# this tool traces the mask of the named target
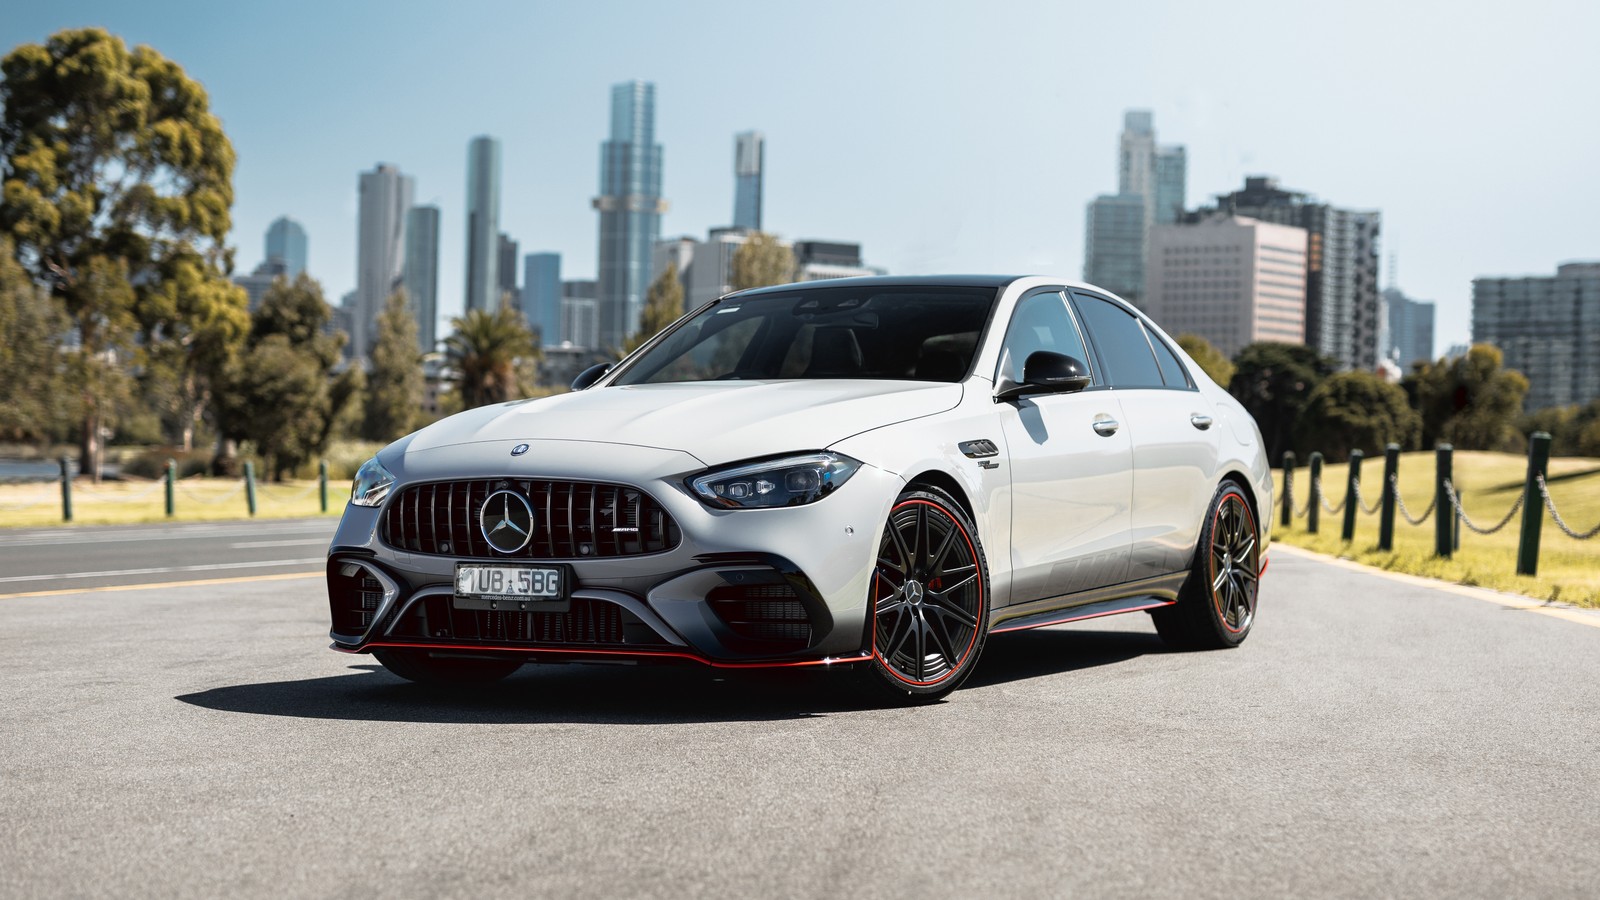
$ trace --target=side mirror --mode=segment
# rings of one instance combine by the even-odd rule
[[[1003,380],[995,396],[996,401],[1008,401],[1027,394],[1050,393],[1071,393],[1081,391],[1093,382],[1086,365],[1076,358],[1050,351],[1040,350],[1030,354],[1024,364],[1022,385]]]
[[[572,391],[581,391],[591,386],[610,371],[614,363],[599,363],[584,370],[575,377],[570,386]]]

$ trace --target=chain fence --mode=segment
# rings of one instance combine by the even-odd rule
[[[1391,477],[1389,484],[1389,488],[1395,498],[1398,509],[1407,522],[1414,526],[1419,526],[1425,523],[1431,516],[1437,504],[1437,496],[1431,499],[1427,508],[1420,516],[1415,516],[1410,512],[1398,487],[1398,475]]]
[[[181,479],[176,482],[177,492],[190,499],[200,503],[213,504],[231,501],[235,500],[237,495],[244,490],[244,481],[237,482],[233,488],[213,497],[207,497],[188,490],[184,483],[188,479]]]
[[[1516,501],[1504,517],[1495,525],[1486,527],[1476,524],[1468,515],[1458,496],[1450,479],[1446,479],[1443,484],[1446,498],[1453,508],[1459,521],[1472,531],[1481,535],[1491,535],[1503,529],[1521,509],[1525,498],[1525,494],[1519,494]]]
[[[1336,515],[1342,512],[1348,499],[1348,496],[1340,501],[1337,505],[1330,505],[1319,476],[1315,483],[1314,492],[1319,497],[1322,508],[1330,515]]]
[[[1369,516],[1378,513],[1382,502],[1381,497],[1369,508],[1366,503],[1361,490],[1361,483],[1359,478],[1352,480],[1351,484],[1356,500],[1358,509]]]
[[[262,483],[258,484],[258,491],[263,499],[269,499],[275,502],[292,502],[306,497],[320,488],[320,483],[313,481],[310,485],[298,489],[282,488],[285,493],[278,493],[280,486]]]
[[[1537,485],[1543,501],[1556,525],[1568,536],[1576,540],[1585,541],[1600,535],[1600,523],[1588,531],[1580,532],[1568,525],[1558,511],[1548,489],[1544,475],[1540,474],[1537,478]]]
[[[129,503],[141,500],[153,494],[165,486],[165,480],[148,480],[144,489],[133,493],[126,493],[106,491],[74,485],[74,492],[83,498],[100,502],[121,503]]]

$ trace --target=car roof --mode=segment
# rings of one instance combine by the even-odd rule
[[[907,287],[945,287],[1002,288],[1022,278],[1031,277],[1024,275],[984,275],[966,274],[962,275],[893,276],[872,276],[832,279],[786,284],[745,290],[726,295],[745,297],[792,290],[796,288]]]

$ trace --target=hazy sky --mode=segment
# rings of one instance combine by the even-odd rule
[[[205,85],[238,153],[233,237],[240,272],[260,262],[266,224],[287,213],[309,231],[309,267],[333,300],[354,287],[357,174],[383,160],[416,177],[416,201],[441,206],[440,317],[461,311],[466,149],[471,136],[488,133],[503,141],[502,227],[527,251],[560,251],[564,278],[594,277],[599,145],[606,135],[610,84],[639,77],[657,84],[657,135],[665,151],[663,236],[699,234],[731,220],[733,133],[754,127],[767,133],[765,227],[786,237],[860,241],[867,261],[895,273],[1044,272],[1082,277],[1085,203],[1116,188],[1116,140],[1125,108],[1152,109],[1159,140],[1188,146],[1191,207],[1260,173],[1339,205],[1383,211],[1383,282],[1395,253],[1401,289],[1439,304],[1437,353],[1469,336],[1471,279],[1477,275],[1550,274],[1559,262],[1600,256],[1600,3],[1576,2],[1292,2],[1057,3],[683,2],[670,3],[108,2],[0,0],[0,52],[68,26],[98,25],[162,51]]]

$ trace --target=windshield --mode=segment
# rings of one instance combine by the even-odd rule
[[[916,287],[819,287],[722,300],[703,309],[626,368],[613,383],[619,385],[734,379],[881,379],[959,382],[971,368],[979,337],[998,291],[992,288]]]

